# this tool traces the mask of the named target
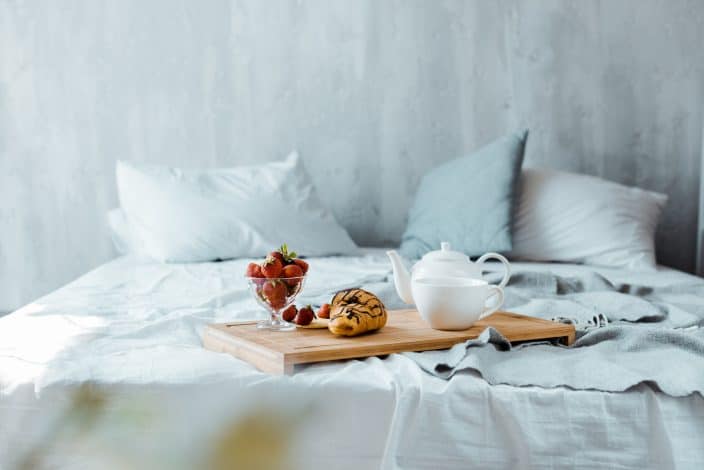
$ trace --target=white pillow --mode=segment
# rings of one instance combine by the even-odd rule
[[[124,212],[121,208],[114,208],[107,213],[107,221],[113,243],[119,254],[136,253],[141,253],[140,244],[138,239],[131,229],[126,219]]]
[[[133,236],[138,239],[141,251],[158,260],[169,262],[195,262],[244,257],[260,257],[285,243],[300,255],[313,256],[356,253],[358,249],[343,227],[338,224],[331,213],[322,205],[297,153],[293,152],[284,161],[235,168],[206,170],[188,170],[120,161],[117,165],[117,184],[120,203]]]
[[[666,195],[625,186],[594,177],[550,170],[524,169],[521,178],[520,200],[514,226],[512,257],[537,261],[557,261],[583,263],[592,265],[636,269],[652,269],[656,266],[654,234],[661,213],[667,201]]]

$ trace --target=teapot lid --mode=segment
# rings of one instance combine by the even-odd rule
[[[451,250],[451,246],[449,242],[441,242],[441,249],[429,252],[422,257],[422,261],[429,261],[458,262],[456,261],[467,263],[469,260],[468,256],[461,252]]]
[[[481,278],[481,273],[477,267],[470,260],[468,256],[461,252],[451,250],[450,243],[442,241],[440,250],[432,251],[424,255],[422,259],[413,267],[413,278],[428,277],[458,277]]]

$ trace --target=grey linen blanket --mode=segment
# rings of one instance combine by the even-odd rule
[[[671,396],[685,396],[695,392],[704,395],[704,328],[699,328],[704,322],[704,283],[679,284],[663,287],[654,287],[626,284],[614,284],[594,271],[575,277],[562,277],[551,273],[523,271],[515,274],[506,289],[505,310],[548,319],[559,316],[585,321],[598,313],[605,315],[611,322],[608,326],[583,333],[570,348],[544,342],[523,344],[513,348],[498,331],[490,328],[484,331],[479,338],[459,344],[448,350],[404,354],[424,370],[445,380],[462,371],[476,371],[491,384],[530,385],[545,387],[565,386],[576,389],[593,389],[605,391],[623,391],[642,383],[647,383]],[[387,286],[369,286],[381,292],[385,301],[395,302]]]

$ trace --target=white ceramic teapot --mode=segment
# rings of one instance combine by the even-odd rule
[[[433,326],[443,324],[455,327],[443,327],[439,329],[460,329],[461,325],[470,325],[474,321],[498,309],[503,301],[503,289],[510,277],[510,264],[502,255],[495,253],[486,253],[474,263],[463,253],[451,250],[450,244],[442,241],[440,250],[429,252],[413,266],[410,274],[405,267],[402,259],[395,250],[387,252],[392,264],[396,289],[400,298],[407,304],[416,304],[421,316]],[[503,278],[497,286],[489,286],[482,278],[483,263],[490,258],[498,259],[504,266],[505,270]],[[479,299],[482,305],[488,296],[499,295],[500,300],[494,308],[481,310],[469,307],[470,300]],[[489,290],[478,287],[485,284]],[[451,322],[448,318],[451,314],[454,317]],[[441,322],[440,316],[445,317]],[[469,314],[468,309],[474,313]],[[465,316],[462,312],[468,312]]]

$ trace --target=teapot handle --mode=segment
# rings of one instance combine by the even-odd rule
[[[503,289],[509,281],[511,273],[510,268],[510,264],[506,258],[498,253],[491,252],[483,255],[476,261],[476,264],[481,272],[479,273],[483,272],[483,263],[488,259],[496,259],[500,261],[503,265],[505,270],[504,276],[498,286]]]
[[[504,293],[502,288],[495,285],[489,285],[489,289],[491,293],[488,295],[487,300],[492,297],[496,296],[498,298],[492,307],[485,307],[482,313],[479,318],[481,319],[486,317],[495,312],[503,305],[504,301]]]

